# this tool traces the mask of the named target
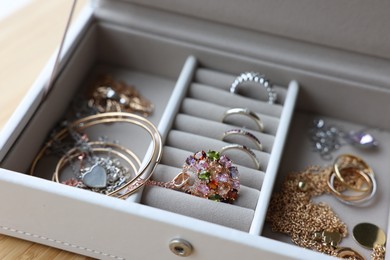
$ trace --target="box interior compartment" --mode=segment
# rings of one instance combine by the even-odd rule
[[[318,154],[313,152],[308,136],[309,126],[313,119],[319,117],[347,131],[363,129],[369,129],[379,142],[379,148],[374,151],[359,150],[355,147],[344,146],[334,154],[351,153],[362,157],[374,170],[378,186],[377,193],[369,207],[353,207],[344,205],[330,196],[321,196],[319,200],[328,202],[350,229],[354,224],[365,221],[374,223],[387,231],[388,225],[390,192],[387,188],[390,183],[388,174],[390,150],[390,122],[387,116],[390,112],[390,77],[388,60],[262,34],[243,29],[205,21],[195,23],[193,18],[151,10],[155,16],[147,16],[149,11],[134,5],[134,11],[142,11],[129,20],[121,20],[123,13],[118,9],[118,16],[109,18],[109,12],[97,10],[96,17],[80,40],[73,48],[69,59],[61,71],[52,90],[39,107],[1,163],[1,167],[16,172],[27,173],[30,165],[50,132],[63,117],[75,96],[91,84],[100,72],[109,73],[114,78],[134,85],[141,94],[155,105],[155,111],[149,118],[156,126],[160,124],[187,57],[193,55],[198,62],[193,75],[188,75],[190,83],[176,114],[171,115],[174,119],[163,137],[165,143],[162,162],[155,171],[153,178],[158,181],[169,181],[178,173],[186,157],[197,150],[219,149],[228,143],[219,139],[223,131],[237,127],[234,121],[222,123],[218,117],[229,107],[248,106],[259,114],[265,125],[264,133],[258,132],[246,125],[263,143],[264,151],[255,151],[262,165],[261,170],[254,170],[251,162],[246,155],[240,156],[233,152],[228,154],[236,158],[241,174],[242,191],[239,198],[233,205],[215,202],[167,189],[146,186],[139,199],[141,204],[166,210],[273,239],[288,242],[290,238],[272,232],[267,225],[262,229],[267,207],[276,176],[279,184],[287,172],[300,170],[312,164],[325,165],[331,163],[321,159]],[[256,92],[233,96],[227,91],[234,77],[245,71],[260,71],[275,84],[279,103],[275,105],[264,104]],[[97,138],[108,130],[121,143],[129,144],[142,159],[149,144],[147,135],[135,141],[129,133],[135,130],[128,126],[122,132],[122,125],[91,129],[89,134]],[[290,80],[298,80],[300,87],[296,109],[288,135],[277,136],[284,104],[289,91],[288,87]],[[278,149],[283,148],[285,137],[287,142],[284,150],[278,151],[284,157],[274,165],[271,172],[267,172],[271,153],[277,137],[283,140]],[[54,161],[49,160],[40,165],[36,175],[50,180]],[[150,25],[143,20],[162,18],[161,28],[142,30]],[[349,235],[342,243],[368,255]],[[175,22],[169,34],[164,34],[164,28],[171,20]],[[296,93],[291,97],[294,101],[288,109],[293,114]],[[176,30],[181,24],[190,25],[186,30]],[[219,32],[218,37],[205,38],[214,32]],[[205,33],[198,41],[193,38],[201,32]],[[220,39],[231,39],[230,43],[222,44]],[[258,229],[251,229],[255,221]],[[121,7],[120,2],[112,6]]]
[[[390,122],[386,115],[381,112],[384,108],[388,107],[388,102],[390,95],[389,91],[368,90],[361,92],[340,93],[330,85],[328,86],[335,92],[330,94],[338,99],[345,98],[344,109],[340,110],[337,115],[333,111],[334,97],[324,97],[322,106],[311,104],[310,107],[306,104],[304,109],[297,109],[294,115],[275,187],[274,192],[278,192],[281,184],[288,173],[301,171],[312,165],[324,167],[332,165],[337,156],[343,154],[351,154],[362,158],[374,171],[377,187],[375,196],[369,201],[361,205],[348,205],[343,203],[331,194],[326,194],[313,198],[314,203],[326,202],[347,226],[348,230],[348,236],[342,239],[340,246],[352,248],[369,260],[372,251],[361,246],[353,238],[352,230],[355,225],[366,222],[375,224],[387,233],[389,226],[389,202],[390,192],[388,188],[390,181],[388,170],[390,163],[388,159],[390,152],[390,134],[389,130]],[[346,133],[355,132],[363,130],[373,135],[379,144],[376,148],[371,149],[363,148],[349,144],[344,139],[340,138],[342,144],[340,148],[331,153],[331,158],[323,158],[314,148],[310,138],[310,133],[315,119],[323,119],[328,127],[334,126]],[[289,235],[272,232],[271,224],[266,222],[262,234],[263,236],[282,241],[292,243]],[[366,118],[378,118],[378,124],[367,125],[363,123]],[[383,102],[378,103],[379,99],[374,98],[377,94],[381,94]],[[376,106],[377,110],[368,112],[366,108]],[[370,103],[365,106],[361,106],[360,99]],[[298,100],[298,106],[302,107],[302,103]],[[309,93],[305,98],[311,99]],[[306,91],[305,85],[301,93]],[[343,85],[339,91],[344,91]],[[352,115],[349,119],[347,114]]]
[[[261,169],[254,169],[253,161],[248,155],[238,151],[225,151],[239,166],[242,186],[239,198],[233,205],[218,203],[219,207],[215,207],[215,202],[166,189],[148,186],[141,199],[144,204],[195,217],[241,230],[249,231],[254,217],[262,184],[277,133],[284,103],[288,93],[286,87],[274,86],[278,99],[275,105],[268,104],[266,91],[250,84],[244,84],[242,93],[237,95],[229,93],[230,85],[240,72],[233,74],[201,66],[196,70],[194,77],[180,106],[179,113],[170,115],[174,120],[173,127],[166,136],[162,162],[155,171],[156,180],[169,181],[179,172],[184,161],[190,154],[200,150],[219,150],[230,142],[221,140],[224,131],[242,126],[259,138],[263,146],[263,151],[244,141],[243,145],[249,146],[254,152],[261,165]],[[90,63],[79,63],[83,56],[77,53],[69,62],[68,67],[61,74],[46,100],[40,107],[22,135],[3,161],[4,168],[18,172],[27,172],[36,155],[50,132],[69,110],[73,109],[71,101],[91,85],[101,73],[107,74],[118,80],[122,80],[135,86],[141,94],[155,104],[155,111],[149,118],[157,127],[174,88],[176,79],[184,63],[185,54],[190,54],[191,50],[183,49],[181,54],[174,44],[149,35],[147,36],[124,28],[103,23],[92,27],[76,51],[89,54]],[[133,127],[121,124],[108,125],[91,127],[85,131],[93,140],[105,137],[133,150],[140,158],[144,157],[149,144],[147,135],[143,135]],[[258,130],[254,122],[236,115],[226,118],[226,123],[222,122],[223,113],[229,108],[247,108],[259,115],[264,125],[264,133]],[[50,180],[58,159],[56,156],[44,156],[37,164],[34,175]],[[79,76],[78,81],[69,82],[68,77],[76,63],[78,67],[83,66],[84,74]],[[73,174],[69,166],[64,174],[66,179]],[[89,51],[88,46],[95,46],[95,52]],[[30,158],[20,163],[19,157]],[[197,210],[187,205],[197,205]],[[209,210],[203,211],[204,206]],[[176,203],[181,199],[183,203]],[[229,220],[226,215],[232,216]]]
[[[101,75],[109,75],[114,79],[134,86],[140,93],[154,104],[154,112],[148,119],[157,126],[174,87],[176,78],[180,73],[184,60],[174,62],[172,58],[167,64],[156,64],[153,59],[142,59],[146,52],[158,60],[163,59],[164,52],[160,52],[156,46],[162,46],[158,43],[135,35],[129,36],[117,30],[115,35],[107,32],[105,28],[94,24],[88,31],[70,60],[68,66],[62,71],[53,88],[40,106],[32,119],[21,136],[3,161],[4,168],[19,172],[27,172],[33,159],[48,136],[54,128],[59,128],[58,124],[64,119],[67,112],[78,106],[72,103],[76,97],[83,96]],[[136,130],[127,127],[125,131],[119,130],[124,127],[107,126],[107,131],[112,132],[117,140],[110,140],[122,142],[125,146],[132,142],[132,147],[141,159],[145,153],[150,140],[147,135],[136,138],[131,138],[131,132]],[[93,126],[87,134],[97,137],[102,129]],[[49,170],[38,171],[38,176],[48,176],[44,172]],[[127,48],[128,44],[134,44],[140,48]],[[20,155],[27,159],[20,162]]]

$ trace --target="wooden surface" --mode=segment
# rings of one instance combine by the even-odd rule
[[[0,20],[0,91],[1,95],[0,108],[0,127],[2,127],[14,111],[52,54],[60,43],[67,19],[69,10],[71,9],[72,1],[68,0],[57,0],[53,1],[41,0],[33,0],[32,3],[3,20]],[[86,257],[67,252],[57,249],[2,235],[0,235],[0,259],[91,259]],[[86,0],[79,0],[77,12],[85,5]]]

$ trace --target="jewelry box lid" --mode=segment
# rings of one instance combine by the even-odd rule
[[[215,0],[185,1],[179,0],[123,0],[127,2],[164,10],[221,23],[288,38],[345,50],[386,58],[390,58],[390,15],[390,1],[373,1],[357,0],[353,1],[321,0],[314,1],[302,0],[289,1],[283,0],[260,0],[256,1],[250,0],[227,0],[223,1]],[[110,2],[113,0],[100,0],[97,2]]]

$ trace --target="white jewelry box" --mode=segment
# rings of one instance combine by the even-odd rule
[[[2,164],[0,179],[2,186],[0,197],[3,205],[0,223],[2,233],[26,239],[101,259],[169,259],[175,257],[168,247],[172,239],[183,239],[193,245],[193,252],[189,257],[194,259],[233,258],[308,259],[330,257],[272,239],[273,235],[263,228],[266,211],[276,177],[292,170],[301,169],[309,164],[324,163],[311,150],[303,130],[314,114],[322,116],[347,128],[366,126],[382,129],[376,133],[381,144],[380,150],[374,153],[347,147],[339,152],[351,151],[365,158],[375,170],[379,182],[377,200],[370,208],[346,208],[331,201],[335,208],[341,210],[340,216],[353,224],[364,220],[375,223],[386,229],[388,222],[389,192],[386,188],[390,181],[386,174],[388,168],[390,122],[385,116],[389,111],[389,52],[386,38],[374,41],[374,36],[386,34],[387,27],[379,25],[380,17],[363,34],[356,30],[364,22],[350,15],[358,13],[373,17],[389,9],[375,6],[376,12],[366,14],[363,3],[331,8],[329,2],[315,5],[303,2],[279,5],[271,1],[260,3],[242,3],[239,11],[235,8],[237,3],[225,3],[223,8],[216,2],[193,3],[146,1],[98,1],[84,12],[70,32],[56,83],[47,95],[44,87],[50,76],[50,64],[46,69],[3,130],[0,141]],[[216,85],[227,89],[231,78],[243,71],[252,70],[263,72],[278,85],[289,86],[285,93],[278,126],[258,199],[251,213],[240,215],[220,204],[214,206],[222,212],[232,213],[227,222],[220,223],[213,214],[209,220],[203,220],[159,208],[161,201],[153,200],[159,205],[145,205],[145,198],[138,194],[125,201],[77,189],[25,174],[36,153],[44,142],[50,130],[64,113],[72,97],[89,77],[100,70],[109,71],[117,77],[129,79],[156,103],[156,115],[150,119],[158,126],[166,142],[175,143],[169,133],[186,93],[191,92],[192,98],[203,88],[198,85]],[[305,23],[301,14],[307,14],[316,23]],[[338,22],[343,25],[343,33],[335,29]],[[290,124],[296,101],[298,110]],[[296,82],[290,80],[297,80],[301,86],[299,96]],[[196,86],[195,90],[187,90],[191,86]],[[289,138],[286,132],[291,128]]]

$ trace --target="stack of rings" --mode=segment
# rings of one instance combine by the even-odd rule
[[[103,142],[89,142],[91,152],[96,152],[112,154],[122,159],[129,164],[132,169],[137,172],[135,176],[127,179],[113,190],[106,193],[106,195],[124,198],[135,192],[144,185],[151,175],[158,162],[160,161],[162,154],[162,142],[161,137],[156,127],[148,120],[141,116],[129,113],[121,112],[111,112],[88,116],[75,121],[55,134],[51,140],[42,148],[34,160],[30,169],[30,174],[34,175],[37,164],[44,156],[53,143],[64,139],[70,134],[70,130],[75,131],[80,131],[93,126],[101,124],[108,124],[120,122],[132,124],[140,127],[147,131],[153,141],[152,150],[148,155],[147,162],[141,165],[140,161],[133,152],[126,148],[113,143]],[[60,172],[71,160],[81,154],[79,150],[75,149],[69,149],[65,155],[59,160],[53,174],[53,180],[60,183]],[[106,188],[104,179],[110,176],[103,176],[101,167],[99,170],[99,161],[81,175],[81,179],[87,187],[91,180],[84,180],[93,170],[97,175],[99,180],[94,182],[95,188]]]
[[[236,115],[242,115],[252,120],[256,124],[258,132],[263,132],[264,128],[263,122],[258,115],[247,108],[230,108],[223,113],[222,122],[225,122],[228,117]],[[261,151],[263,150],[263,146],[260,140],[254,135],[246,129],[231,129],[224,132],[222,137],[222,141],[224,141],[231,136],[235,135],[239,135],[247,138],[254,146],[257,150]],[[255,165],[255,168],[259,170],[261,166],[260,163],[252,149],[245,145],[239,144],[232,144],[222,147],[220,152],[223,153],[227,151],[227,150],[236,149],[244,152],[250,156]]]
[[[230,90],[231,93],[236,94],[238,88],[242,83],[250,81],[257,83],[264,87],[267,92],[268,98],[268,102],[269,104],[273,104],[276,102],[277,96],[273,89],[272,85],[264,76],[254,72],[245,72],[236,78],[231,85]]]
[[[337,157],[334,162],[333,171],[329,176],[328,181],[328,185],[332,194],[336,196],[341,202],[351,205],[357,205],[369,201],[375,194],[377,189],[377,185],[373,171],[369,165],[362,159],[356,156],[348,154],[344,154]],[[336,188],[338,184],[345,192],[340,192],[337,188]]]

